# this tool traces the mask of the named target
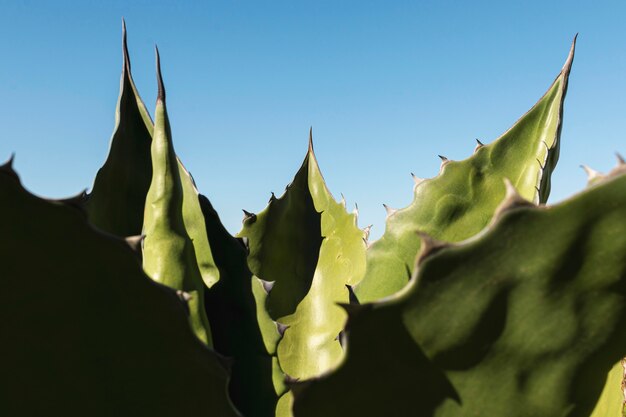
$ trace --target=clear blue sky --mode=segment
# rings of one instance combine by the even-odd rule
[[[490,143],[538,100],[561,69],[574,35],[580,33],[565,110],[560,163],[553,177],[553,203],[583,188],[586,178],[579,166],[582,162],[602,171],[614,166],[614,151],[626,152],[626,3],[622,1],[491,1],[270,1],[133,1],[0,1],[0,160],[16,151],[16,167],[25,185],[36,194],[53,197],[69,196],[89,187],[108,150],[121,71],[121,16],[126,17],[134,78],[149,109],[153,107],[156,94],[153,48],[156,42],[161,52],[176,151],[194,176],[201,191],[211,199],[231,233],[238,232],[243,208],[257,212],[263,209],[272,190],[279,196],[293,177],[306,151],[309,126],[313,126],[316,153],[328,185],[337,199],[343,192],[350,206],[359,203],[361,227],[374,223],[373,237],[383,233],[385,213],[381,203],[403,208],[412,198],[411,172],[425,178],[438,173],[438,154],[462,160],[472,152],[475,137]]]

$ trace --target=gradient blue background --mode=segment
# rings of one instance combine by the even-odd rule
[[[359,203],[361,227],[374,223],[373,237],[384,232],[384,202],[393,207],[405,207],[413,197],[410,171],[423,178],[437,175],[440,155],[462,160],[471,154],[475,137],[489,143],[507,129],[544,94],[565,61],[574,34],[580,33],[565,109],[560,163],[554,175],[552,203],[584,188],[585,176],[579,166],[582,162],[602,171],[614,166],[614,151],[626,152],[626,1],[585,2],[581,1],[466,2],[440,1],[291,1],[130,2],[0,1],[0,160],[16,152],[16,167],[26,187],[37,194],[52,197],[68,196],[91,186],[95,173],[105,159],[113,126],[121,66],[121,16],[126,17],[134,78],[149,109],[156,98],[153,44],[159,44],[176,151],[193,174],[201,191],[211,199],[231,233],[240,230],[241,210],[262,211],[272,190],[281,195],[305,156],[309,126],[313,126],[316,153],[329,187],[337,199],[343,192],[350,208]]]

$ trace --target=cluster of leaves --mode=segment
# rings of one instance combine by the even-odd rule
[[[158,95],[154,123],[133,82],[124,27],[121,87],[109,156],[98,173],[90,193],[66,200],[42,200],[25,191],[10,161],[0,168],[0,251],[3,266],[2,335],[0,353],[5,360],[0,406],[3,415],[353,416],[621,416],[624,412],[622,357],[626,356],[626,249],[626,165],[622,160],[608,176],[592,172],[588,189],[560,205],[545,207],[558,157],[563,108],[575,48],[546,94],[511,128],[488,146],[479,142],[473,155],[464,161],[443,160],[438,177],[416,181],[413,203],[403,210],[389,209],[384,237],[369,245],[368,231],[357,228],[357,212],[347,213],[344,201],[337,202],[327,188],[314,155],[311,134],[305,159],[281,198],[272,197],[266,209],[257,214],[245,212],[242,231],[235,237],[227,232],[208,199],[201,195],[174,150],[157,50]]]

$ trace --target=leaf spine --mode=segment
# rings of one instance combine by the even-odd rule
[[[581,165],[581,167],[585,172],[586,173],[588,182],[590,182],[599,178],[603,177],[603,175],[599,172],[593,169],[586,165]]]
[[[416,265],[420,265],[425,259],[440,251],[442,249],[453,246],[451,244],[434,239],[431,235],[421,231],[416,231],[421,241],[420,251],[417,257]]]
[[[155,45],[156,64],[157,74],[158,92],[157,97],[157,101],[165,102],[166,93],[163,81],[162,76],[159,51],[157,46]]]
[[[369,238],[370,233],[373,226],[372,224],[369,225],[363,229],[364,235],[364,240],[365,240],[367,244],[367,242]]]
[[[446,157],[441,155],[438,155],[438,156],[441,160],[442,161],[440,167],[440,171],[444,169],[443,168],[451,161]]]
[[[127,41],[127,33],[125,20],[122,16],[122,40],[123,62],[123,72],[124,72],[123,76],[127,76],[130,77],[131,71],[131,64],[129,56]]]
[[[130,236],[125,238],[125,241],[131,249],[134,252],[141,255],[143,241],[145,238],[145,234],[140,234],[142,235]]]
[[[477,143],[475,147],[473,152],[475,153],[485,145],[477,138],[475,139]]]
[[[15,152],[13,152],[7,161],[1,165],[0,164],[0,169],[7,171],[11,173],[15,173],[14,168],[13,170],[13,165],[15,157]]]
[[[309,133],[308,146],[308,151],[310,154],[314,154],[313,142],[312,133],[312,127],[311,125]]]
[[[573,61],[575,53],[576,44],[578,35],[578,33],[577,32],[573,39],[568,56],[564,65],[562,69],[561,73],[568,75],[569,75]]]
[[[388,218],[397,212],[397,209],[392,208],[389,206],[383,203],[383,207],[385,208],[387,215]]]
[[[538,163],[542,171],[543,170],[545,169],[545,165],[537,158],[536,160]]]
[[[356,304],[356,305],[360,304],[360,303],[354,291],[352,286],[348,284],[345,284],[345,288],[346,287],[348,291],[348,295],[349,303],[352,304]]]
[[[269,281],[263,280],[259,278],[266,294],[269,294],[273,288],[275,284],[275,281]]]
[[[415,185],[416,186],[423,182],[425,180],[422,178],[420,178],[415,175],[413,174],[415,173],[411,173],[411,175]]]
[[[256,220],[256,214],[249,212],[244,209],[242,209],[242,210],[244,214],[243,221],[241,222],[245,223],[249,221],[253,221],[252,222]]]
[[[176,293],[179,298],[182,301],[186,303],[192,299],[192,295],[187,292],[181,290],[177,290]]]
[[[520,195],[514,186],[508,178],[504,178],[504,182],[506,191],[505,196],[501,203],[496,209],[492,220],[492,224],[496,222],[501,218],[503,214],[513,209],[521,207],[537,207],[533,203],[527,200]],[[535,188],[538,193],[539,191],[536,186]]]
[[[276,325],[277,330],[281,337],[284,337],[284,335],[286,331],[290,326],[284,324],[276,321],[275,323]]]

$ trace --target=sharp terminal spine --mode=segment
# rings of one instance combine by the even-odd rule
[[[156,64],[157,72],[158,92],[157,97],[157,101],[160,101],[165,104],[166,94],[162,76],[159,51],[157,46],[155,45]]]

